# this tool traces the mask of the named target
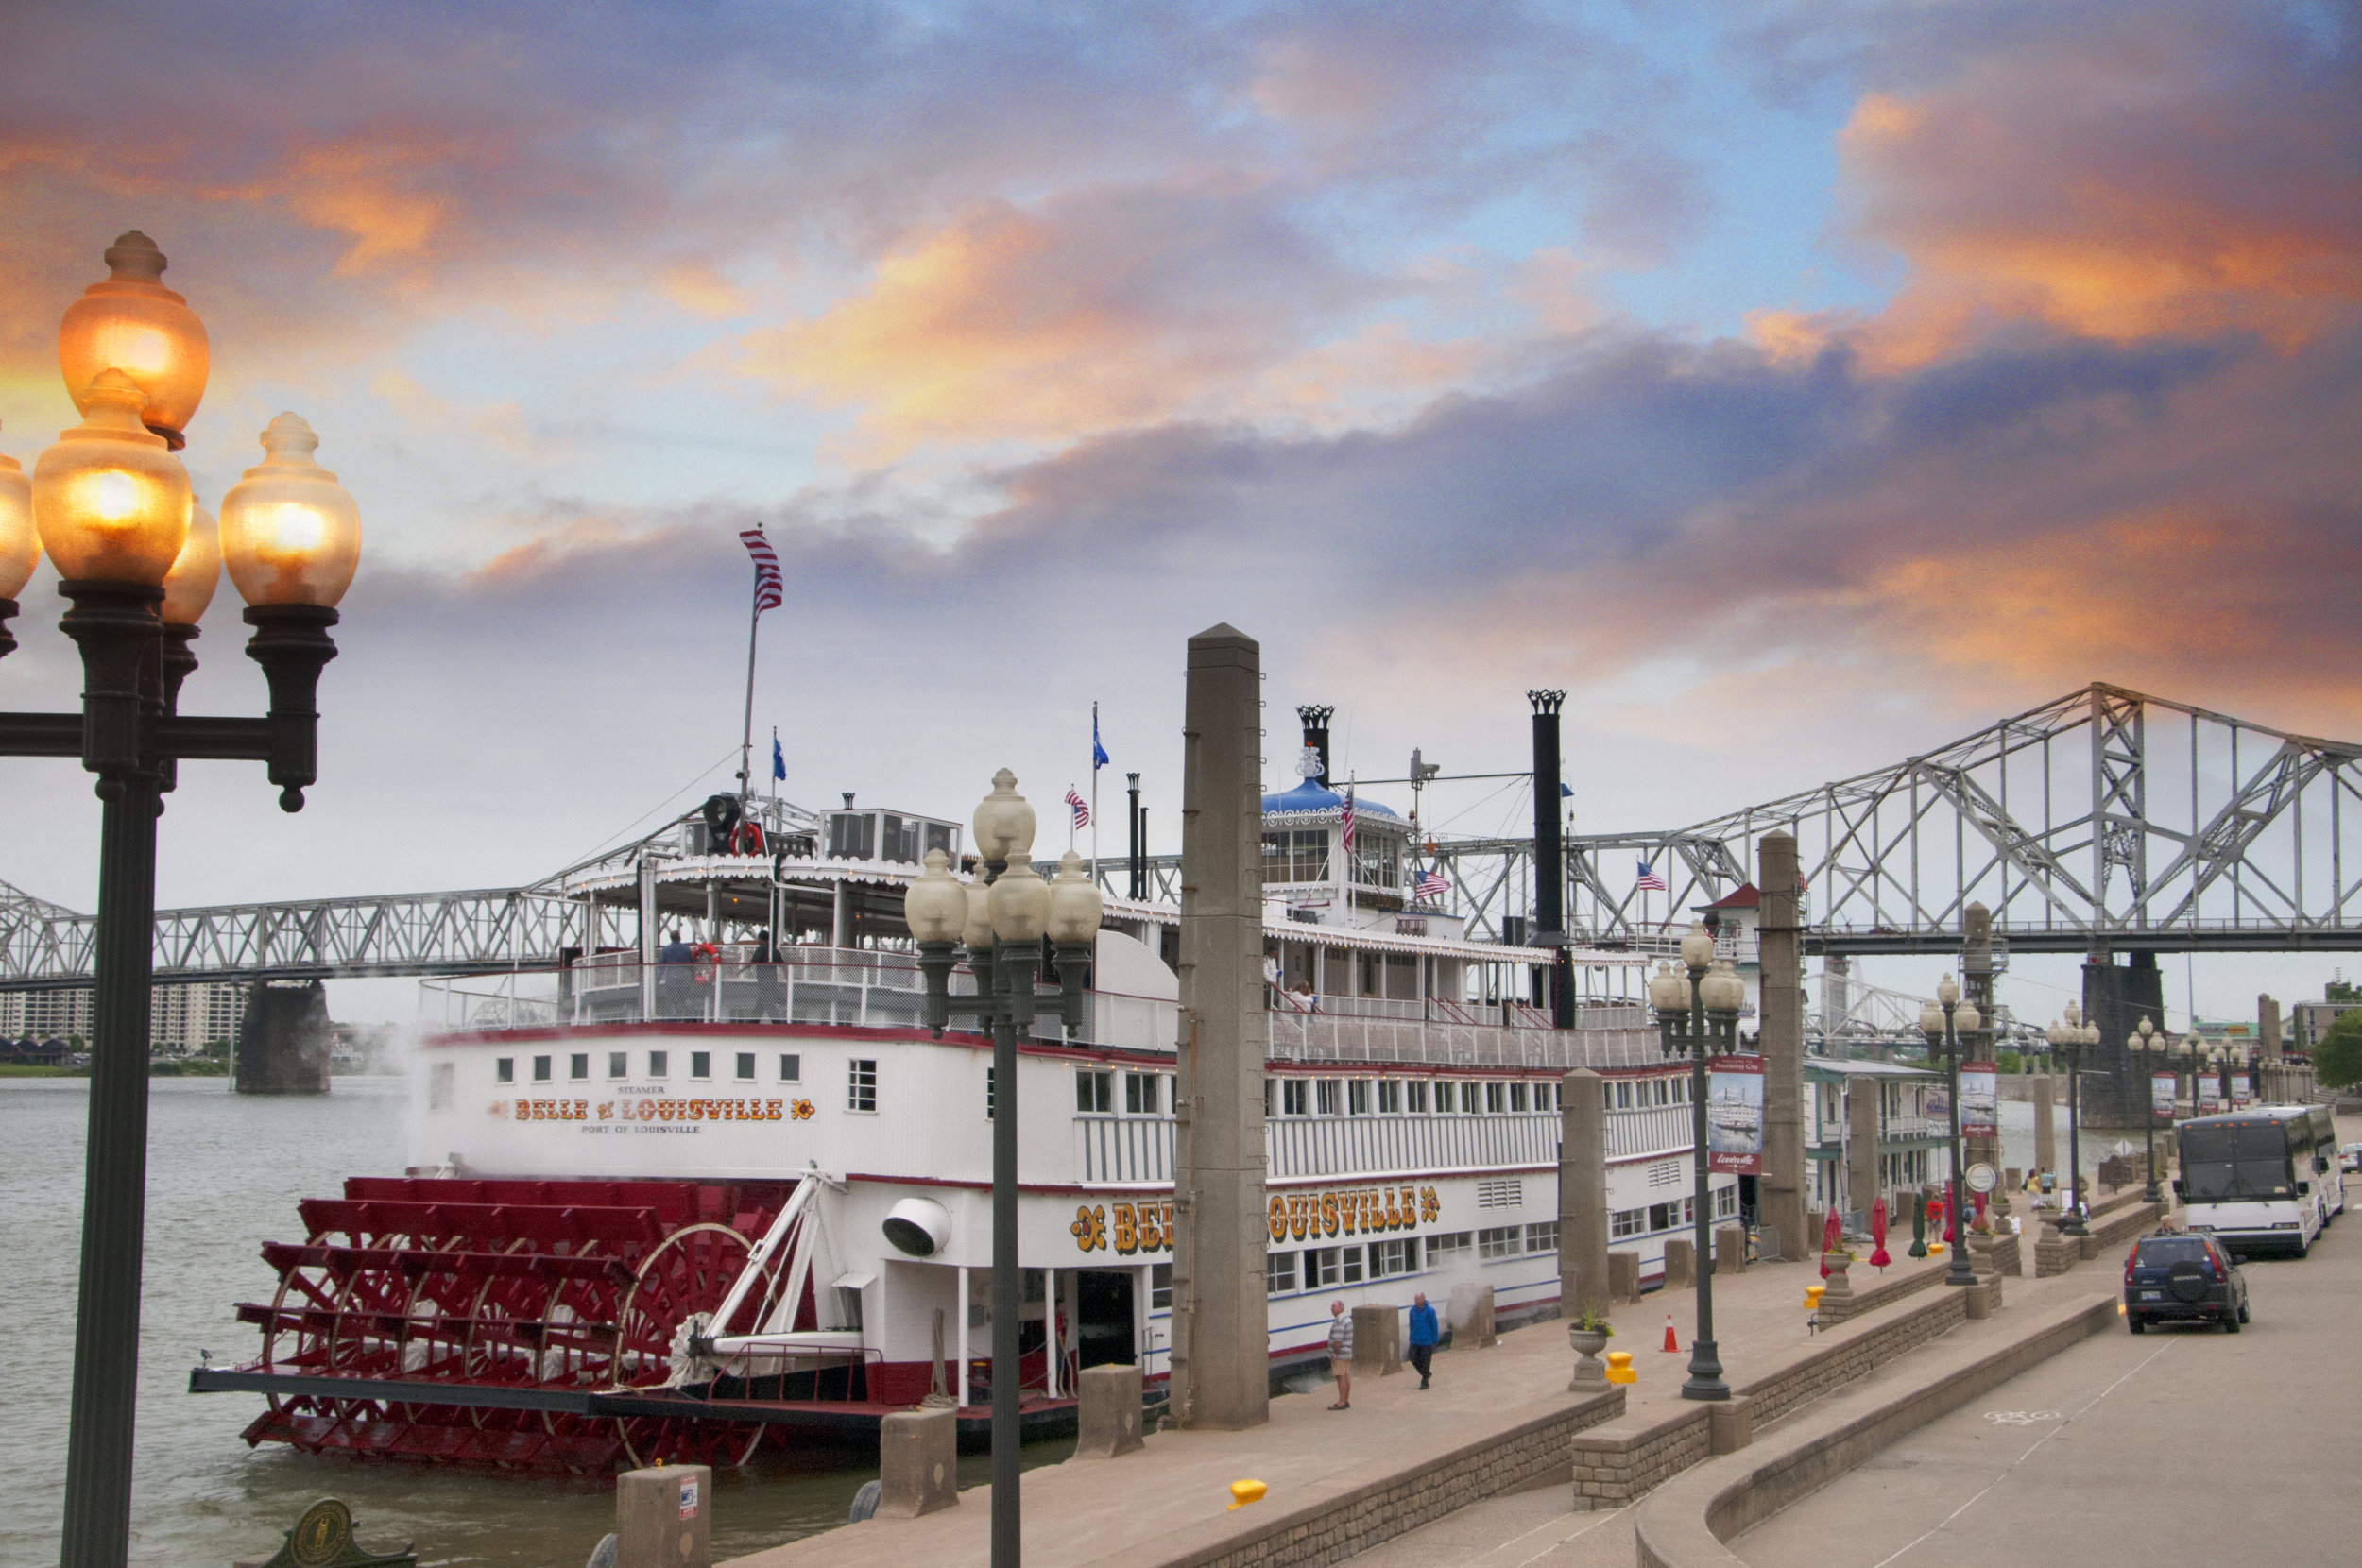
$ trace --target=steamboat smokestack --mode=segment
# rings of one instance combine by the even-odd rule
[[[1574,1019],[1570,957],[1564,945],[1566,932],[1564,899],[1565,855],[1561,830],[1560,711],[1566,693],[1563,690],[1537,690],[1527,692],[1532,710],[1534,840],[1535,942],[1551,946],[1549,1001],[1555,1028],[1572,1028]]]
[[[1330,747],[1329,722],[1334,710],[1332,706],[1307,705],[1297,708],[1302,726],[1303,746],[1317,755],[1321,771],[1314,776],[1315,783],[1325,789],[1330,788]]]

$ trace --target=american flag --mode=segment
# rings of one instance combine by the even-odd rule
[[[1352,850],[1355,835],[1355,809],[1353,785],[1349,783],[1344,798],[1341,820],[1341,847],[1348,856]]]
[[[1415,886],[1414,900],[1421,901],[1441,896],[1450,891],[1452,883],[1433,869],[1421,874]]]
[[[1073,827],[1077,828],[1087,826],[1090,820],[1089,805],[1071,785],[1066,794],[1065,799],[1071,809],[1073,816]]]
[[[783,580],[777,554],[761,527],[742,531],[740,537],[754,562],[756,570],[755,613],[780,606],[783,602]]]
[[[1645,861],[1639,861],[1635,891],[1668,891],[1668,883]]]

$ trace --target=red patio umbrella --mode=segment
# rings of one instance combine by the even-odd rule
[[[1874,1203],[1871,1216],[1871,1233],[1874,1243],[1874,1251],[1869,1260],[1874,1267],[1882,1270],[1891,1262],[1885,1246],[1888,1225],[1888,1214],[1886,1201],[1881,1197]]]
[[[1942,1199],[1943,1216],[1944,1223],[1943,1239],[1947,1244],[1957,1245],[1954,1223],[1954,1217],[1950,1193],[1946,1190]]]
[[[1843,1243],[1840,1213],[1834,1208],[1830,1208],[1825,1219],[1822,1250],[1824,1254],[1839,1250]],[[1821,1267],[1822,1277],[1826,1279],[1831,1271],[1824,1260]]]

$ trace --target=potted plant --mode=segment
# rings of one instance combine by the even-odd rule
[[[1570,1389],[1605,1387],[1604,1369],[1598,1357],[1614,1333],[1611,1321],[1594,1305],[1587,1305],[1580,1315],[1569,1321],[1568,1330],[1570,1345],[1579,1355]]]
[[[1847,1281],[1847,1272],[1857,1255],[1849,1249],[1840,1248],[1824,1252],[1822,1255],[1822,1262],[1825,1275],[1830,1279],[1833,1287],[1837,1287],[1840,1281]]]

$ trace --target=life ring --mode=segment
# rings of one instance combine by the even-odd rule
[[[743,820],[734,830],[730,842],[730,853],[759,857],[766,852],[764,835],[760,824],[752,820]]]
[[[713,982],[720,955],[719,946],[709,942],[696,944],[693,949],[693,959],[695,966],[693,971],[693,983],[707,984]]]

